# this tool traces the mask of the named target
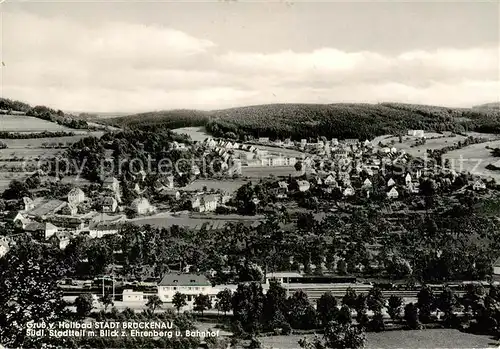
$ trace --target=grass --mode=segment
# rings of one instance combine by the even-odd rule
[[[241,180],[227,180],[223,181],[213,180],[196,180],[192,182],[187,186],[180,189],[187,191],[197,191],[202,190],[205,185],[209,191],[211,189],[216,190],[222,190],[230,194],[234,193],[238,188],[245,184],[245,181]]]
[[[388,331],[377,333],[367,333],[367,348],[373,349],[378,348],[390,349],[401,348],[415,349],[420,348],[481,348],[496,347],[496,341],[488,336],[481,336],[459,332],[458,330],[444,329],[430,329],[426,330],[406,331]],[[260,340],[265,348],[267,347],[283,349],[292,349],[299,348],[298,340],[305,336],[300,335],[292,335],[288,336],[280,336],[262,337]],[[313,337],[311,334],[306,337]]]
[[[275,177],[292,175],[293,176],[301,175],[303,173],[298,173],[293,166],[286,166],[282,167],[272,166],[258,166],[260,167],[242,166],[242,176],[252,178],[265,178],[271,175],[275,176]]]
[[[182,128],[177,128],[173,130],[174,133],[181,134],[187,134],[194,141],[202,141],[211,136],[206,132],[206,131],[204,127],[184,127]]]
[[[485,143],[475,144],[456,150],[449,152],[442,157],[445,159],[449,159],[452,167],[458,172],[461,171],[470,172],[477,175],[494,178],[495,180],[500,181],[500,171],[493,171],[486,169],[486,166],[499,160],[499,158],[492,157],[490,150],[486,149],[486,145],[493,148],[500,147],[500,140]]]
[[[33,117],[21,115],[0,115],[0,131],[11,132],[31,132],[54,131],[72,131],[72,129],[60,125],[52,122]]]

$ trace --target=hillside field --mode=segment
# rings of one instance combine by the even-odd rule
[[[22,133],[34,132],[53,131],[51,132],[60,131],[64,131],[69,132],[74,130],[50,121],[44,120],[34,117],[22,115],[0,115],[0,132],[24,132]]]

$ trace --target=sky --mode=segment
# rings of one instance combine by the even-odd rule
[[[1,37],[1,96],[21,100],[34,105],[41,104],[68,111],[111,112],[137,112],[170,109],[213,109],[269,103],[329,103],[352,102],[376,103],[388,101],[466,107],[500,100],[500,2],[437,2],[427,1],[317,2],[223,1],[131,2],[22,1],[8,0],[0,5]]]

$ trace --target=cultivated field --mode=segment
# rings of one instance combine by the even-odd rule
[[[388,331],[377,333],[367,332],[367,348],[372,349],[393,349],[400,348],[415,349],[426,348],[430,349],[441,348],[483,348],[498,347],[497,342],[488,336],[481,336],[459,332],[458,330],[446,329],[427,329],[429,330],[399,331]],[[305,336],[291,335],[289,336],[279,336],[263,337],[259,338],[264,348],[293,349],[300,348],[297,341]],[[313,334],[306,337],[312,338]]]
[[[55,131],[72,131],[72,129],[58,124],[53,122],[48,121],[33,117],[22,115],[0,115],[0,131],[11,132],[32,132]]]
[[[65,148],[46,148],[46,146],[61,146],[65,147],[82,139],[89,136],[101,137],[104,133],[103,131],[94,131],[90,132],[84,131],[77,131],[81,133],[72,136],[48,138],[14,139],[0,139],[4,143],[7,145],[7,149],[0,149],[0,191],[6,188],[12,179],[16,178],[20,179],[26,174],[18,172],[9,172],[4,169],[7,167],[23,167],[28,168],[39,164],[39,160],[51,158],[58,154],[64,152]],[[28,117],[30,122],[39,120],[45,122],[44,120]],[[25,125],[20,131],[25,132],[30,126]],[[74,178],[68,178],[64,181],[74,182]],[[82,184],[81,181],[75,183]],[[0,122],[2,117],[0,114]]]
[[[377,145],[380,141],[383,146],[394,147],[398,149],[402,149],[412,156],[424,156],[428,150],[435,150],[454,145],[455,144],[466,139],[465,136],[453,134],[449,132],[443,132],[443,134],[427,132],[426,135],[426,143],[418,146],[414,146],[417,139],[416,137],[408,136],[403,136],[403,142],[399,144],[399,137],[391,136],[387,136],[377,137],[373,144]],[[499,135],[478,133],[474,132],[471,132],[467,134],[469,136],[485,138],[491,140],[498,139]]]

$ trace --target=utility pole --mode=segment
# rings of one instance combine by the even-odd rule
[[[105,295],[105,286],[104,282],[105,278],[103,275],[102,280],[102,297],[106,296]]]
[[[112,292],[113,296],[113,302],[115,299],[115,278],[113,274],[113,280],[112,278],[113,284],[113,292],[112,290],[113,294]]]

